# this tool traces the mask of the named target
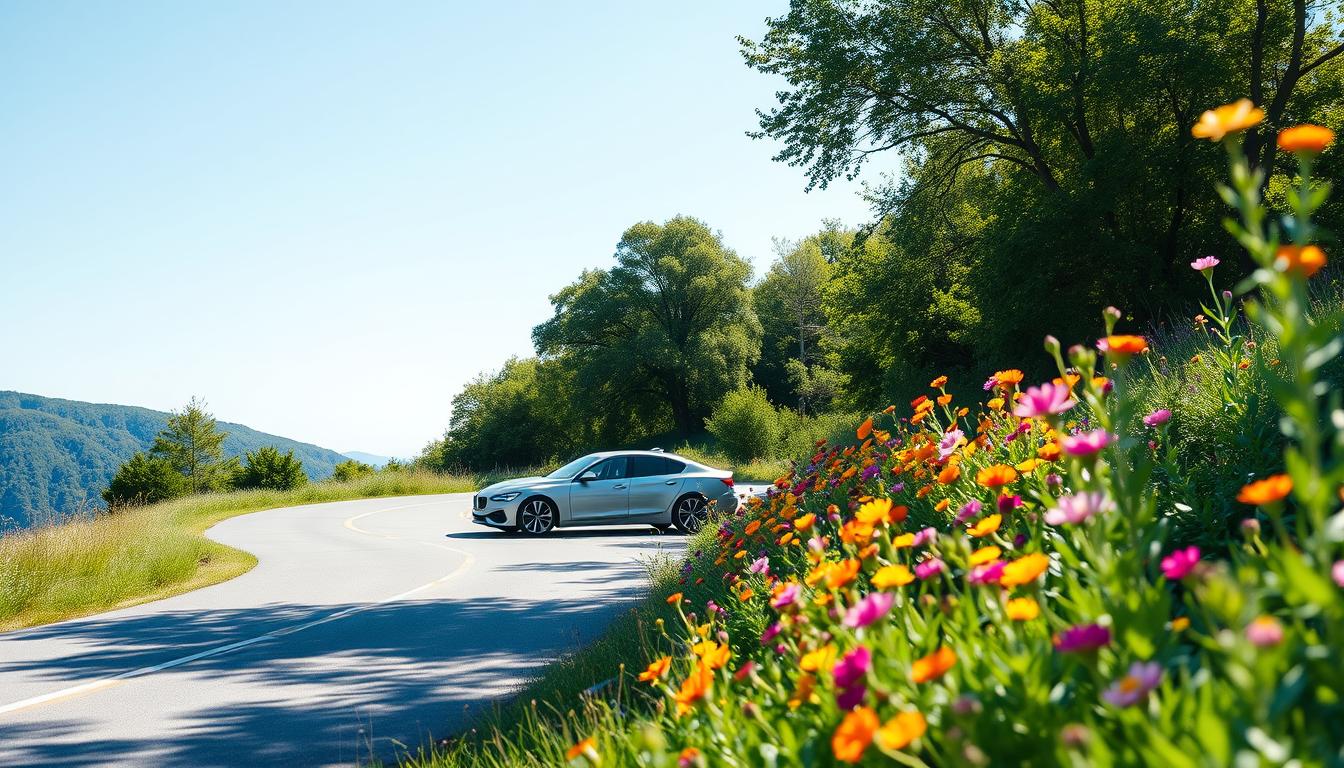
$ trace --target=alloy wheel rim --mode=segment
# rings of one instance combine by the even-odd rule
[[[685,499],[678,508],[678,519],[682,527],[692,532],[697,531],[704,521],[704,505],[696,499]]]
[[[535,500],[525,505],[522,514],[523,527],[530,533],[542,533],[550,527],[552,515],[549,505],[542,501]]]

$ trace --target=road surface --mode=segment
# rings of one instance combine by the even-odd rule
[[[235,580],[173,598],[100,615],[0,635],[0,766],[176,766],[351,765],[448,735],[488,702],[506,695],[541,666],[599,634],[615,615],[638,599],[647,584],[644,561],[661,551],[675,555],[684,548],[684,537],[638,528],[561,530],[537,539],[504,534],[469,523],[469,494],[346,501],[274,510],[233,518],[210,529],[209,537],[256,554],[259,566]]]

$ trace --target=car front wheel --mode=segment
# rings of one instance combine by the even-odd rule
[[[549,532],[554,528],[557,516],[554,506],[547,500],[543,498],[535,498],[524,502],[518,513],[518,528],[522,531],[532,535],[539,535]]]
[[[688,534],[692,534],[700,530],[707,519],[708,512],[705,500],[698,496],[687,496],[679,500],[673,514],[673,521],[677,528]]]

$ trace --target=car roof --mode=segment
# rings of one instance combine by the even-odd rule
[[[661,457],[673,459],[687,463],[697,463],[679,455],[669,452],[664,451],[640,450],[619,450],[615,451],[606,451],[589,454],[594,457],[602,459],[617,456],[634,456],[632,455]]]

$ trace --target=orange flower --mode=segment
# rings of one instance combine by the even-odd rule
[[[883,566],[872,576],[872,582],[875,587],[883,589],[908,585],[915,579],[914,575],[906,566],[898,564]]]
[[[745,588],[738,595],[738,599],[742,602],[747,602],[755,594],[753,590],[749,588]]]
[[[706,640],[692,645],[692,652],[700,659],[702,664],[712,670],[724,667],[731,658],[731,649],[726,645],[710,640]]]
[[[871,433],[873,428],[873,421],[871,417],[868,417],[858,428],[856,432],[856,436],[858,440],[866,440]]]
[[[674,697],[677,715],[682,715],[691,710],[694,704],[703,698],[712,689],[714,677],[713,670],[703,664],[697,664],[685,680]]]
[[[1205,138],[1216,142],[1221,140],[1229,133],[1237,133],[1253,127],[1261,122],[1265,115],[1263,110],[1255,106],[1251,100],[1244,98],[1232,104],[1221,106],[1203,113],[1198,123],[1192,127],[1191,132],[1195,138]]]
[[[835,758],[843,763],[857,763],[871,743],[879,727],[880,722],[875,712],[867,707],[860,706],[846,714],[843,720],[834,733],[832,740],[832,747]]]
[[[997,513],[985,517],[977,522],[968,531],[969,535],[976,538],[981,538],[989,535],[997,531],[1000,527],[1002,520],[1002,515]]]
[[[1031,553],[1005,565],[999,582],[1003,587],[1014,587],[1032,582],[1048,569],[1050,561],[1046,555],[1039,553]]]
[[[1331,144],[1335,136],[1334,131],[1321,126],[1310,124],[1304,124],[1288,128],[1278,134],[1277,143],[1280,149],[1290,152],[1320,153]]]
[[[938,482],[945,485],[955,482],[961,476],[961,469],[955,464],[947,464],[940,472],[937,478]]]
[[[1114,335],[1105,337],[1105,350],[1112,355],[1127,356],[1146,352],[1149,348],[1145,337],[1134,335]]]
[[[813,525],[816,519],[816,515],[813,513],[808,513],[797,518],[794,522],[795,529],[800,533],[809,530]]]
[[[671,605],[675,605],[681,602],[683,595],[680,591],[671,595],[666,598],[666,602]]]
[[[941,388],[946,385],[948,378],[946,375],[935,378],[929,385],[932,388],[937,389]]]
[[[859,570],[861,563],[858,559],[848,559],[832,564],[826,575],[827,586],[832,589],[839,589],[853,581]]]
[[[596,749],[596,741],[590,737],[584,739],[570,747],[566,754],[567,760],[574,760],[582,755],[589,762],[596,764],[600,759]]]
[[[956,662],[956,654],[949,648],[944,646],[939,648],[932,653],[915,661],[912,666],[912,678],[915,683],[924,683],[939,678],[954,666]]]
[[[945,498],[938,502],[935,506],[935,511],[939,512],[943,512],[950,507],[951,503],[951,499]]]
[[[680,765],[689,765],[695,762],[699,757],[701,753],[696,747],[686,747],[678,754],[678,761]]]
[[[908,711],[900,713],[883,725],[877,733],[876,738],[879,744],[883,747],[890,750],[901,750],[923,735],[927,729],[926,719],[917,711]]]
[[[999,558],[1002,552],[999,547],[991,545],[978,549],[971,553],[969,560],[969,565],[974,566],[990,563]]]
[[[979,484],[991,488],[998,488],[1013,482],[1018,478],[1018,472],[1011,466],[1004,464],[997,464],[980,470],[977,474],[976,479]]]
[[[1059,459],[1062,453],[1061,446],[1056,442],[1050,442],[1040,447],[1037,451],[1037,457],[1044,461],[1054,461]]]
[[[1040,605],[1031,597],[1022,597],[1009,600],[1005,606],[1005,613],[1012,621],[1028,621],[1037,617],[1040,612]]]
[[[638,680],[642,682],[653,682],[666,676],[670,668],[671,660],[671,656],[663,656],[649,664],[644,672],[639,674]]]
[[[1238,502],[1253,505],[1267,505],[1280,501],[1292,491],[1293,485],[1292,479],[1284,474],[1278,474],[1251,483],[1243,487],[1237,497]]]
[[[996,383],[1005,390],[1010,389],[1014,386],[1021,383],[1024,378],[1024,373],[1016,368],[996,372],[993,377]]]
[[[815,676],[811,674],[805,674],[800,677],[797,687],[787,702],[790,709],[796,709],[803,704],[812,700],[815,683]]]
[[[938,405],[946,406],[952,401],[953,397],[951,394],[944,394],[935,399]]]
[[[757,520],[753,520],[745,527],[744,531],[745,535],[753,535],[761,526],[761,521]]]
[[[1283,271],[1302,275],[1309,278],[1313,276],[1327,264],[1327,257],[1323,250],[1315,245],[1300,246],[1292,245],[1285,245],[1279,247],[1276,253],[1276,265]]]

